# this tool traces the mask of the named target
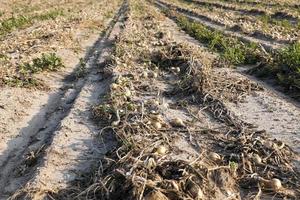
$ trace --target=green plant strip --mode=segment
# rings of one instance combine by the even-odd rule
[[[11,32],[18,29],[23,28],[31,24],[36,20],[40,21],[49,20],[53,20],[57,18],[58,16],[62,16],[63,15],[63,11],[61,10],[54,10],[44,14],[32,16],[26,16],[20,15],[22,16],[13,17],[6,19],[0,22],[0,36],[2,36]]]

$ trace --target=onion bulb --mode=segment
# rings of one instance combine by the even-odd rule
[[[158,100],[154,100],[153,103],[154,105],[159,106],[159,104],[160,104]]]
[[[165,155],[167,151],[167,148],[164,146],[162,145],[158,147],[157,148],[155,152],[157,154],[161,155]]]
[[[282,189],[283,186],[282,185],[281,181],[279,179],[275,178],[271,179],[272,180],[267,180],[261,177],[258,177],[258,179],[262,184],[263,182],[264,186],[271,188],[276,192],[277,192]]]
[[[264,144],[266,147],[272,149],[274,145],[275,144],[271,141],[265,141]]]
[[[161,129],[162,128],[162,124],[161,123],[156,121],[157,122],[151,122],[151,125],[152,123],[156,130],[157,129]]]
[[[158,74],[156,72],[152,72],[151,77],[156,78],[158,77]]]
[[[145,162],[146,168],[150,169],[154,169],[156,167],[156,163],[154,159],[155,158],[148,158]]]
[[[126,87],[124,95],[127,97],[131,97],[131,91],[127,88]]]
[[[255,163],[257,164],[261,164],[262,162],[262,161],[261,157],[257,154],[253,154],[253,157],[252,157]]]
[[[181,127],[185,126],[185,125],[182,119],[178,118],[176,118],[172,120],[172,124],[175,126]]]
[[[113,126],[118,126],[120,122],[119,120],[115,121],[114,121],[110,124]]]
[[[149,100],[150,107],[151,106],[159,106],[160,102],[157,100],[155,99],[151,99],[153,100]]]
[[[273,178],[270,182],[270,184],[273,190],[276,191],[280,190],[282,187],[281,181],[279,179],[275,178]]]
[[[148,76],[148,74],[145,70],[142,74],[143,79],[144,78],[147,78]]]
[[[208,155],[208,158],[214,161],[218,161],[221,160],[221,156],[218,154],[214,152],[210,152]]]
[[[118,85],[116,83],[112,83],[111,88],[112,89],[114,90],[117,89]]]

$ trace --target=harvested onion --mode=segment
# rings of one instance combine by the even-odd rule
[[[153,101],[154,105],[159,106],[159,104],[160,104],[158,100],[155,100]]]
[[[120,122],[119,119],[118,121],[114,121],[110,124],[113,126],[118,126]]]
[[[182,119],[178,118],[176,118],[172,120],[172,124],[175,126],[181,127],[185,126],[185,125]]]
[[[258,154],[254,154],[253,157],[254,162],[257,164],[261,164],[262,163],[262,159],[261,158]]]
[[[165,155],[167,151],[167,148],[166,147],[161,145],[162,146],[160,146],[156,149],[155,153],[161,155]]]
[[[154,72],[150,75],[154,78],[157,78],[158,76],[159,75],[155,72]]]
[[[145,162],[146,168],[151,169],[155,168],[156,167],[156,163],[154,159],[155,158],[148,158]]]
[[[156,121],[157,122],[152,122],[150,123],[154,125],[153,126],[157,129],[161,129],[162,128],[162,124],[161,123]]]
[[[282,185],[281,181],[279,179],[275,178],[271,179],[272,180],[267,180],[261,177],[258,177],[258,179],[262,184],[263,182],[264,186],[271,188],[276,192],[277,192],[282,189],[283,186]]]
[[[147,78],[148,76],[148,74],[145,70],[142,74],[143,79],[144,78]]]
[[[131,97],[131,91],[127,88],[126,87],[124,95],[127,97]]]
[[[117,90],[118,85],[115,83],[114,82],[111,86],[111,88],[115,90],[116,88]]]
[[[270,182],[270,184],[273,190],[276,191],[280,190],[282,187],[281,181],[279,179],[275,178],[273,178]]]
[[[218,161],[221,160],[221,156],[218,154],[214,152],[210,152],[208,155],[208,158],[214,161]]]
[[[271,141],[265,141],[264,144],[266,147],[272,149],[274,147],[274,143]]]

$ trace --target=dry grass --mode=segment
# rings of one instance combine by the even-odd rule
[[[1,16],[2,24],[7,24],[5,31],[0,37],[1,41],[0,48],[0,85],[4,86],[7,82],[12,83],[16,82],[21,84],[8,84],[11,86],[32,86],[26,83],[30,79],[35,79],[34,77],[20,78],[25,75],[20,71],[23,65],[27,63],[32,63],[34,59],[40,57],[43,53],[48,54],[56,52],[62,49],[68,50],[77,53],[82,53],[82,47],[80,43],[94,33],[101,33],[105,28],[113,16],[114,12],[121,2],[120,0],[111,2],[109,1],[98,1],[92,0],[84,1],[80,0],[72,1],[59,1],[53,0],[49,1],[33,0],[29,5],[27,1],[1,2],[4,15]],[[58,15],[51,14],[51,12],[58,12]],[[104,11],[103,7],[107,7]]]

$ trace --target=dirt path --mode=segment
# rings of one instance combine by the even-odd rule
[[[28,127],[22,129],[19,136],[8,142],[7,146],[1,156],[1,165],[0,184],[2,189],[0,195],[3,199],[13,193],[21,186],[26,184],[37,173],[42,178],[36,178],[36,187],[40,187],[41,182],[50,184],[50,187],[45,186],[48,190],[63,187],[57,183],[64,184],[72,179],[72,176],[66,177],[66,173],[76,169],[85,170],[79,167],[79,163],[83,161],[85,169],[91,166],[82,158],[83,154],[87,160],[92,161],[93,154],[97,154],[102,153],[93,151],[98,144],[94,144],[93,139],[98,130],[91,122],[89,111],[91,105],[94,105],[98,98],[107,88],[109,81],[108,77],[103,76],[99,76],[99,71],[106,60],[111,50],[114,38],[119,34],[121,21],[123,21],[126,5],[124,4],[110,24],[103,37],[99,38],[86,55],[86,76],[81,78],[76,78],[77,69],[70,73],[66,73],[64,81],[58,92],[51,95],[46,105],[42,107],[33,107],[32,113],[37,110],[40,111],[34,116],[29,115],[28,118],[33,117],[28,123]],[[43,97],[48,98],[45,94]],[[59,170],[56,166],[60,166]]]

